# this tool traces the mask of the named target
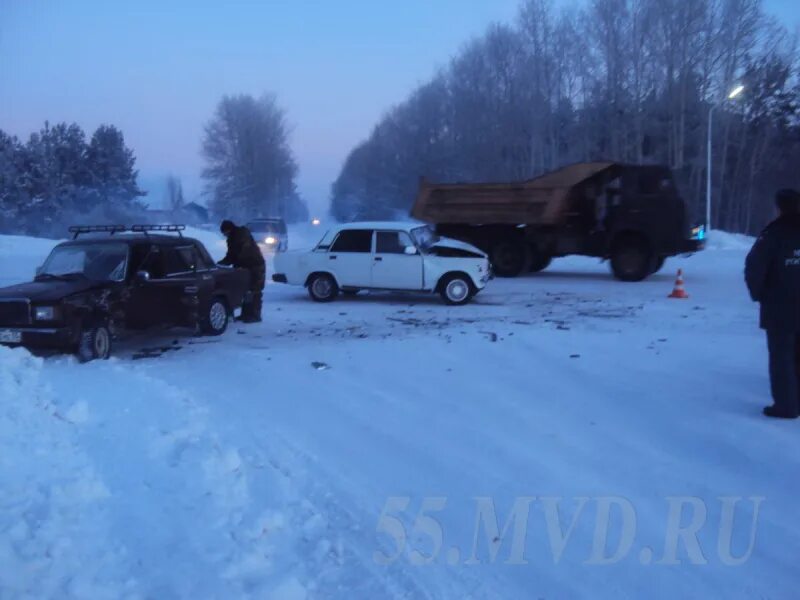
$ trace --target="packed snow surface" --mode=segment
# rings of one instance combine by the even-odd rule
[[[301,288],[268,284],[263,325],[233,326],[222,338],[196,338],[183,330],[141,337],[118,345],[113,359],[80,366],[71,356],[33,357],[26,350],[0,348],[0,597],[7,598],[603,598],[795,598],[800,540],[797,505],[800,488],[800,423],[768,421],[759,412],[769,399],[764,339],[742,281],[743,258],[751,241],[713,231],[709,251],[668,261],[661,273],[637,285],[615,282],[600,261],[579,258],[559,259],[542,275],[494,281],[468,307],[446,308],[435,296],[371,293],[315,305]],[[0,236],[0,284],[29,279],[55,242]],[[591,560],[599,534],[601,556],[613,557],[631,517],[636,527],[629,551],[616,561]],[[669,557],[670,532],[701,518],[702,526],[678,540],[676,556]],[[690,300],[668,300],[677,268],[682,267]],[[225,247],[215,232],[195,232],[218,258]],[[319,230],[292,231],[293,247],[314,244]],[[516,508],[529,503],[528,517],[504,526]],[[723,527],[737,497],[732,531]],[[679,523],[668,523],[679,497]],[[496,532],[484,510],[496,509]]]

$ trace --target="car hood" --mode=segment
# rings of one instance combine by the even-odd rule
[[[0,301],[12,299],[28,299],[34,302],[53,302],[58,301],[68,296],[102,286],[102,283],[81,278],[65,281],[54,280],[36,281],[0,288]]]
[[[430,247],[432,248],[451,248],[463,250],[475,253],[483,257],[487,257],[486,253],[473,245],[453,239],[447,238],[442,238]]]

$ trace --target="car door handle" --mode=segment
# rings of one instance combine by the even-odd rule
[[[375,257],[374,260],[375,262],[379,262],[383,261],[383,258],[381,257]]]
[[[337,258],[337,256],[331,255],[330,257],[329,255],[329,260],[336,260]]]

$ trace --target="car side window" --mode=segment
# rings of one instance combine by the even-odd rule
[[[205,270],[213,268],[216,264],[208,253],[204,246],[196,245],[195,244],[194,249],[197,262],[197,269],[201,270]]]
[[[376,245],[376,252],[379,254],[405,254],[405,248],[414,246],[410,237],[406,232],[398,231],[393,232],[385,231],[377,232]]]
[[[164,254],[159,246],[155,245],[138,245],[134,252],[134,272],[139,271],[147,271],[152,279],[160,279],[166,276],[165,259]]]
[[[186,273],[195,271],[196,265],[196,260],[194,250],[190,245],[185,247],[171,247],[165,250],[167,276]]]
[[[345,230],[340,232],[330,249],[330,252],[349,253],[370,253],[372,244],[372,230]]]

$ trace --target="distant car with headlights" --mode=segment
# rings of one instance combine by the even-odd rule
[[[285,252],[275,257],[273,281],[306,287],[312,299],[318,302],[328,302],[334,300],[340,292],[351,295],[363,290],[383,290],[439,293],[448,305],[462,305],[468,303],[487,283],[491,277],[490,266],[486,254],[472,245],[440,237],[428,226],[411,223],[385,222],[364,222],[341,225],[329,230],[313,250]]]
[[[263,252],[271,253],[278,252],[285,252],[288,248],[288,234],[286,224],[284,220],[279,218],[264,218],[250,221],[246,225]]]
[[[26,347],[32,350],[52,350],[76,353],[80,360],[106,359],[111,355],[113,340],[128,332],[169,327],[189,327],[207,335],[220,335],[225,331],[234,309],[241,307],[250,284],[248,271],[218,267],[201,242],[181,236],[182,226],[145,226],[86,226],[69,228],[75,239],[57,245],[37,272],[34,281],[0,289],[0,344]],[[90,233],[101,237],[86,237]]]

